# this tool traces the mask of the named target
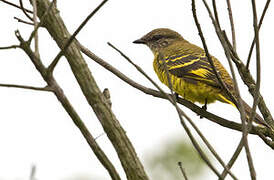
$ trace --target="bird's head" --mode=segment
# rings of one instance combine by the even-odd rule
[[[184,40],[182,36],[178,33],[170,29],[166,28],[158,28],[160,29],[155,29],[145,35],[141,38],[137,40],[136,40],[132,43],[142,44],[146,44],[153,52],[157,52],[161,49],[167,47],[177,41],[179,41]]]

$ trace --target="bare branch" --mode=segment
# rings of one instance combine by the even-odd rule
[[[255,117],[256,112],[256,108],[259,102],[259,98],[260,92],[259,94],[260,89],[261,75],[260,50],[260,45],[258,28],[257,19],[257,13],[255,0],[252,0],[253,19],[254,32],[255,36],[256,48],[256,72],[257,76],[255,88],[254,98],[251,115],[249,121],[253,122],[252,121]],[[250,150],[246,148],[246,153],[249,165],[250,174],[252,179],[252,180],[256,180],[256,174],[251,155],[249,151]]]
[[[267,0],[267,1],[266,3],[262,14],[258,25],[258,32],[259,30],[260,29],[264,18],[267,10],[271,1],[272,0]],[[248,56],[246,66],[247,70],[249,68],[249,64],[250,64],[251,57],[255,43],[255,35],[254,33],[254,38],[251,45]]]
[[[14,20],[15,18],[18,22],[23,23],[29,25],[33,25],[35,24],[21,19],[17,17],[14,17]]]
[[[232,11],[231,7],[230,0],[226,0],[227,4],[227,6],[229,17],[231,29],[232,37],[232,42],[234,51],[236,51],[236,38],[234,25]]]
[[[254,96],[255,90],[255,82],[249,71],[245,66],[239,57],[237,53],[233,50],[232,46],[228,40],[226,39],[225,38],[220,28],[216,22],[208,5],[206,1],[204,0],[203,1],[203,2],[206,8],[214,26],[215,30],[222,45],[225,51],[229,51],[227,52],[231,54],[231,57],[233,61],[237,67],[239,73],[244,83],[248,86],[250,94],[253,96]],[[263,97],[260,94],[259,99],[259,103],[258,105],[259,109],[263,116],[268,126],[270,126],[273,131],[274,129],[274,121],[272,116],[264,101]],[[228,46],[228,47],[226,46],[227,44]]]
[[[63,48],[61,50],[57,55],[49,66],[48,69],[49,73],[52,73],[59,60],[67,49],[71,43],[75,38],[76,36],[86,24],[90,19],[92,17],[96,14],[96,11],[97,13],[102,6],[103,8],[103,5],[109,0],[105,0],[101,2],[87,17],[79,26],[76,30],[70,37],[67,41]]]
[[[38,25],[37,18],[37,5],[36,0],[32,0],[33,10],[33,17],[32,19],[34,23],[34,29],[36,29]],[[34,49],[35,49],[34,51],[36,55],[37,56],[39,57],[40,56],[39,52],[39,48],[38,39],[39,41],[38,36],[38,31],[36,31],[34,35]],[[20,0],[21,3],[22,0]]]
[[[246,117],[245,113],[243,109],[243,103],[239,95],[240,104],[239,102],[239,105],[241,105],[237,108],[240,110],[242,123],[243,125],[243,132],[241,141],[238,146],[230,162],[232,162],[235,157],[237,158],[243,146],[244,144],[246,150],[247,158],[250,169],[253,169],[253,172],[255,172],[254,167],[252,162],[252,158],[250,152],[248,144],[247,136],[248,134],[248,130],[246,127]],[[234,31],[233,19],[229,0],[227,0],[229,14],[232,32],[233,47],[233,51],[236,52],[235,32]],[[240,96],[239,92],[232,65],[230,59],[230,54],[226,51],[230,49],[223,42],[225,41],[221,41],[226,53],[228,61],[229,61],[230,68],[231,68],[235,86],[236,91]],[[208,7],[207,3],[204,1],[203,1],[208,10],[209,13],[218,34],[218,29],[220,29],[220,25],[216,25]],[[218,17],[216,6],[214,6],[214,12],[216,17]],[[217,35],[220,39],[221,40],[222,34]],[[250,125],[252,121],[248,121],[249,125]],[[253,117],[254,119],[255,114],[254,112]],[[249,120],[251,119],[250,117]],[[232,166],[233,162],[231,165]],[[234,36],[233,34],[234,32]],[[243,141],[243,145],[242,144]]]
[[[197,27],[203,46],[205,52],[208,60],[212,68],[214,73],[222,87],[225,92],[236,106],[238,107],[238,103],[234,96],[231,93],[227,88],[225,84],[221,78],[215,67],[215,66],[212,60],[207,47],[204,36],[203,35],[196,13],[195,0],[192,0],[192,11],[195,23]],[[213,19],[213,16],[212,17]]]
[[[15,4],[5,0],[0,0],[2,2],[14,7],[21,9],[21,7]],[[32,13],[32,11],[27,9],[24,10],[27,12]]]
[[[220,24],[218,14],[216,2],[216,0],[212,0],[212,4],[214,13],[216,26],[220,27]]]
[[[23,85],[7,84],[2,84],[1,82],[0,86],[3,87],[15,88],[28,89],[32,90],[45,91],[53,92],[53,89],[52,88],[48,86],[44,87],[39,87],[29,86]]]
[[[19,48],[21,47],[18,45],[12,45],[10,46],[6,46],[0,47],[0,50],[12,49]]]
[[[30,47],[30,44],[22,38],[19,32],[20,31],[16,31],[16,35],[17,39],[20,41],[20,46],[22,50],[26,53],[33,63],[36,68],[39,72],[44,80],[47,82],[48,86],[52,89],[54,93],[57,98],[69,115],[75,124],[79,129],[96,156],[101,163],[106,169],[110,175],[113,180],[119,180],[122,178],[120,178],[118,173],[113,165],[104,152],[97,143],[80,117],[77,113],[74,108],[69,101],[61,88],[54,78],[53,76],[48,76],[46,67],[44,67],[40,58],[41,57],[37,57]]]
[[[35,35],[38,30],[43,24],[45,20],[47,15],[48,15],[48,13],[56,3],[56,0],[52,0],[52,1],[45,12],[41,18],[40,16],[40,21],[36,27],[35,27],[30,36],[27,42],[30,44],[32,40],[32,39]]]
[[[184,169],[182,166],[182,162],[178,162],[178,165],[183,176],[185,180],[188,180],[188,178]]]
[[[225,178],[228,172],[228,171],[226,170],[231,168],[237,159],[244,145],[244,140],[245,139],[241,138],[240,142],[237,147],[230,160],[227,164],[226,167],[228,168],[223,170],[223,171],[220,178],[218,179],[221,180],[225,179]]]
[[[35,20],[31,17],[29,15],[26,11],[25,7],[24,9],[23,1],[21,0],[19,0],[20,6],[20,8],[28,19],[31,21]],[[34,13],[35,15],[35,12]]]

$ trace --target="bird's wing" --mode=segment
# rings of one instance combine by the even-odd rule
[[[190,55],[180,55],[176,56],[168,57],[165,58],[166,64],[170,73],[175,76],[183,79],[188,82],[196,84],[198,82],[202,82],[216,88],[221,88],[221,86],[216,76],[215,75],[213,70],[205,55],[199,55],[197,56],[192,54]]]

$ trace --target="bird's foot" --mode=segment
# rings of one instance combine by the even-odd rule
[[[205,103],[202,107],[202,109],[206,111],[207,109],[207,99],[205,99]],[[200,115],[200,119],[202,119],[204,117]]]

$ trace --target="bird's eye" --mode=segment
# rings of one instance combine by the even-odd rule
[[[162,36],[164,35],[156,35],[152,37],[152,41],[156,41],[164,37]]]

